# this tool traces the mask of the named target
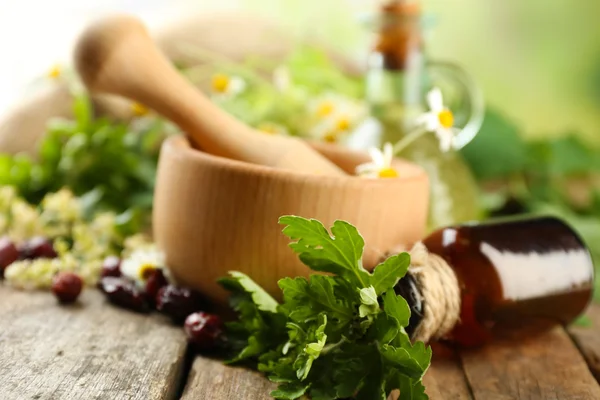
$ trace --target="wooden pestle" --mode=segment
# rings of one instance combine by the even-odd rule
[[[193,146],[208,153],[242,161],[294,171],[325,175],[342,176],[345,172],[298,138],[271,135],[257,131],[231,116],[216,106],[199,91],[183,78],[154,44],[142,22],[132,16],[117,16],[101,20],[84,31],[75,48],[75,65],[85,85],[93,92],[120,95],[150,107],[175,123],[187,134]]]

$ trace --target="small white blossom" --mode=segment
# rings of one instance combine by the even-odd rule
[[[362,164],[356,167],[356,174],[362,177],[371,178],[394,178],[398,177],[397,171],[392,167],[393,155],[393,147],[391,143],[386,143],[383,148],[383,151],[377,148],[370,148],[369,151],[372,161],[367,163]]]
[[[311,119],[313,122],[309,134],[313,138],[332,143],[336,143],[343,137],[348,134],[361,122],[367,117],[367,108],[363,103],[341,95],[332,93],[328,93],[313,100],[309,104],[309,111]]]
[[[122,261],[121,266],[121,270],[123,275],[132,279],[139,285],[143,285],[148,278],[151,272],[157,269],[165,269],[165,258],[164,253],[159,250],[154,246],[146,246],[132,252],[130,256]]]
[[[444,105],[442,93],[439,88],[433,88],[427,95],[427,100],[430,110],[429,112],[423,114],[417,119],[417,123],[423,126],[427,130],[435,133],[440,143],[440,149],[445,152],[450,150],[453,144],[454,138],[460,130],[454,127],[454,114]]]
[[[213,76],[211,82],[211,89],[213,96],[217,97],[226,98],[232,97],[244,91],[246,87],[246,81],[240,77],[236,76],[230,76],[222,73],[218,73]]]

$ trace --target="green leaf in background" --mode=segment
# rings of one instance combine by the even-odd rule
[[[480,132],[472,141],[460,151],[478,180],[486,180],[506,177],[524,171],[527,161],[527,146],[519,134],[518,128],[496,111],[488,109]]]

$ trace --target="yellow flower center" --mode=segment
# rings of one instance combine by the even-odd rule
[[[142,116],[148,114],[149,110],[146,106],[140,103],[135,102],[131,104],[131,111],[137,116]]]
[[[57,79],[61,76],[62,72],[62,70],[61,66],[57,65],[55,65],[49,70],[47,74],[48,78],[53,79]]]
[[[348,117],[342,116],[344,117],[340,117],[336,122],[336,129],[340,131],[347,131],[350,127],[350,121]]]
[[[332,132],[325,134],[325,136],[323,138],[324,141],[328,143],[336,143],[338,139],[336,134],[333,132]]]
[[[380,170],[378,174],[378,177],[381,178],[397,178],[398,176],[398,174],[396,170],[390,167],[389,168],[385,168]]]
[[[323,102],[319,104],[316,110],[316,113],[318,117],[323,118],[328,116],[333,113],[333,112],[335,108],[334,104],[330,101],[323,101]]]
[[[139,276],[141,280],[145,281],[150,278],[150,277],[155,270],[156,270],[156,266],[152,264],[144,264],[140,267],[139,272]]]
[[[446,128],[450,128],[453,126],[454,122],[454,118],[453,114],[450,110],[446,109],[444,109],[444,110],[438,113],[438,119],[442,127]]]
[[[230,79],[227,75],[223,74],[215,74],[212,78],[212,90],[217,93],[225,93],[227,90],[230,84]]]

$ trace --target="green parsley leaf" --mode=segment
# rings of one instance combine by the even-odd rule
[[[309,385],[305,385],[297,383],[288,383],[281,385],[275,390],[270,393],[272,397],[276,399],[293,400],[298,398],[305,394],[306,390],[308,389]]]
[[[369,287],[371,275],[362,267],[362,257],[364,245],[364,240],[355,227],[344,221],[335,221],[331,231],[334,236],[330,235],[321,222],[313,219],[307,219],[295,216],[284,216],[279,219],[279,223],[286,226],[282,232],[292,240],[298,241],[289,245],[298,254],[301,261],[315,271],[328,272],[341,276],[360,288]]]
[[[384,292],[395,286],[401,277],[405,276],[410,264],[410,256],[406,253],[400,253],[389,258],[375,267],[371,281],[372,286],[375,288],[377,294],[380,295]]]
[[[231,271],[230,275],[243,289],[247,293],[251,295],[254,302],[260,310],[269,312],[276,313],[278,305],[277,301],[262,288],[246,275],[240,272],[235,271]]]
[[[409,322],[410,316],[410,308],[407,303],[405,299],[401,296],[395,294],[393,290],[390,290],[385,293],[383,302],[384,308],[385,313],[391,317],[395,318],[398,322],[400,326],[407,326]]]
[[[283,230],[294,242],[291,246],[305,264],[315,271],[333,274],[281,279],[278,283],[283,295],[283,301],[279,305],[247,276],[236,272],[221,280],[221,284],[232,292],[230,304],[239,313],[239,321],[227,325],[228,337],[236,346],[237,356],[232,361],[256,361],[258,370],[280,385],[272,394],[275,398],[292,399],[308,397],[314,400],[333,400],[343,398],[383,400],[394,390],[401,389],[403,398],[414,400],[427,400],[420,382],[431,361],[431,349],[420,343],[412,344],[405,330],[410,318],[410,310],[405,300],[395,294],[394,285],[405,274],[411,259],[408,254],[394,256],[380,264],[372,275],[362,267],[363,240],[354,226],[342,221],[336,221],[331,230],[332,236],[319,221],[296,217],[284,217],[279,221],[287,225]]]

